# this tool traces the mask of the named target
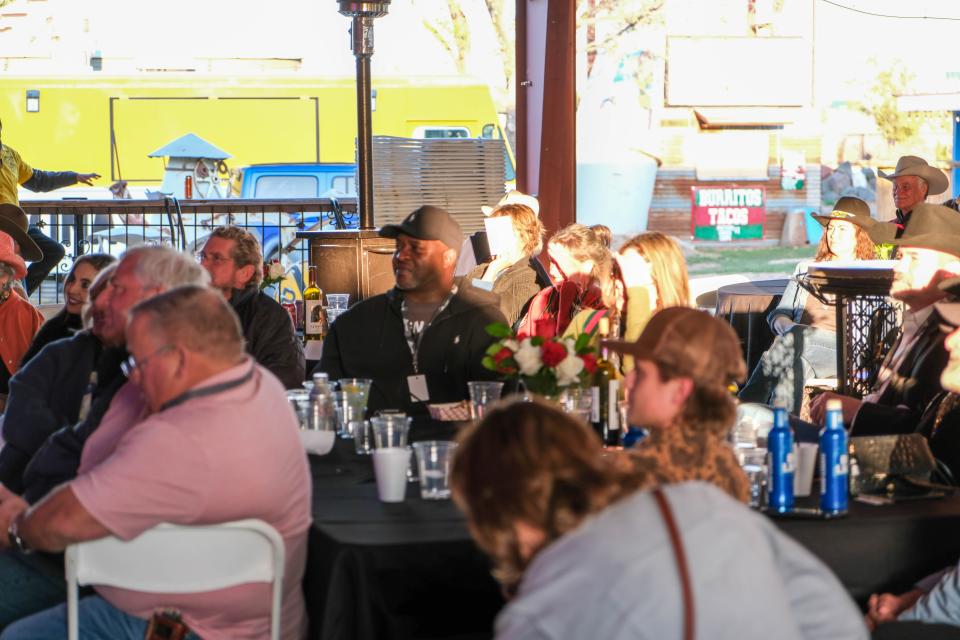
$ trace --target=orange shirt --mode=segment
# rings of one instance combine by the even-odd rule
[[[9,373],[13,375],[19,368],[20,362],[44,320],[43,316],[31,303],[14,292],[0,304],[0,356]]]

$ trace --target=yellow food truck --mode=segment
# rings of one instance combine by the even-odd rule
[[[46,170],[74,170],[100,173],[106,181],[126,180],[130,184],[159,184],[164,172],[163,159],[147,155],[186,133],[193,133],[230,154],[229,167],[275,163],[351,163],[355,161],[356,103],[353,77],[308,77],[300,75],[243,76],[230,77],[195,74],[145,74],[134,76],[108,76],[93,74],[66,77],[0,76],[0,112],[4,142],[18,150],[29,165]],[[373,134],[409,137],[503,137],[488,86],[468,78],[403,78],[375,77],[373,84]],[[506,179],[513,179],[512,153],[506,145]]]

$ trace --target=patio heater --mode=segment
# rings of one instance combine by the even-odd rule
[[[374,218],[372,165],[372,130],[371,81],[370,62],[374,49],[374,20],[387,14],[390,0],[338,0],[340,14],[352,18],[350,33],[352,50],[356,60],[357,130],[358,173],[359,223],[361,229],[375,229]]]
[[[300,232],[297,236],[308,240],[310,245],[310,264],[317,266],[318,285],[326,293],[351,293],[351,303],[383,292],[391,288],[395,283],[391,261],[395,242],[391,239],[379,237],[374,220],[374,208],[372,162],[372,117],[370,60],[373,53],[373,27],[375,18],[386,15],[390,0],[338,0],[339,12],[353,19],[350,31],[352,49],[356,59],[357,132],[357,156],[358,176],[357,183],[359,230]]]

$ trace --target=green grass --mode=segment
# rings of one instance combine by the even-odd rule
[[[799,261],[812,259],[815,252],[815,246],[797,247],[737,248],[698,248],[686,256],[690,276],[720,275],[740,273],[745,275],[754,274],[791,274]]]

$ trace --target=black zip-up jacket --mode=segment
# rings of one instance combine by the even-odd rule
[[[234,290],[230,300],[230,304],[239,317],[246,344],[246,350],[258,363],[276,376],[287,389],[301,388],[304,380],[306,363],[302,345],[295,333],[289,314],[275,300],[259,291],[258,287],[253,286],[242,290]]]
[[[322,357],[316,371],[326,372],[332,381],[342,378],[371,378],[373,382],[368,402],[369,414],[385,409],[401,410],[414,418],[412,440],[421,439],[439,427],[430,420],[425,403],[411,403],[406,377],[414,374],[412,355],[405,338],[402,315],[402,291],[394,289],[358,303],[334,322],[324,342]],[[461,281],[456,294],[444,310],[440,312],[424,333],[419,351],[419,373],[426,376],[430,404],[462,401],[468,398],[467,381],[498,379],[495,373],[483,367],[481,362],[486,350],[494,340],[484,329],[489,323],[507,323],[499,308],[499,297]]]

